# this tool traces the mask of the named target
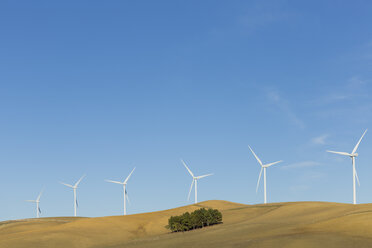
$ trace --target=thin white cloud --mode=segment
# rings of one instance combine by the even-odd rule
[[[290,191],[295,192],[300,192],[305,191],[310,189],[311,188],[307,185],[294,185],[296,186],[292,186],[288,189],[290,189]]]
[[[350,94],[340,93],[329,93],[329,94],[324,96],[320,99],[316,99],[318,100],[314,101],[315,102],[318,104],[323,105],[330,104],[342,101],[348,100],[352,97],[351,96]]]
[[[249,5],[249,7],[245,10],[243,15],[239,16],[237,20],[238,21],[238,25],[243,26],[245,30],[250,31],[261,28],[280,22],[289,20],[298,15],[293,12],[288,8],[287,8],[286,4],[281,3],[278,1],[271,1],[273,2],[267,1],[259,1],[258,3]]]
[[[358,59],[367,60],[371,60],[372,58],[372,41],[370,41],[365,44],[365,45],[361,47],[361,49],[358,54]]]
[[[322,165],[318,162],[314,161],[301,161],[303,162],[299,162],[283,166],[280,167],[283,169],[288,169],[305,168],[312,167]]]
[[[328,134],[325,134],[317,137],[315,137],[311,139],[311,143],[315,145],[325,145],[326,143],[326,141],[329,136]]]
[[[318,108],[314,113],[317,117],[328,120],[331,118],[343,118],[345,123],[344,124],[350,125],[358,123],[359,124],[367,125],[372,116],[372,102],[370,97],[371,93],[370,80],[356,75],[355,75],[344,81],[344,83],[337,87],[333,87],[331,91],[318,98],[308,103],[313,107],[315,106]]]
[[[357,75],[354,75],[348,79],[338,87],[327,93],[321,97],[311,101],[311,104],[321,105],[320,106],[338,103],[346,101],[358,100],[362,98],[369,98],[369,94],[366,94],[365,87],[368,83],[368,81],[364,79]]]
[[[359,88],[367,83],[367,81],[366,80],[362,80],[359,76],[355,76],[351,77],[348,81],[349,83],[348,87],[352,88],[350,89],[355,89],[356,87]]]
[[[265,26],[270,24],[271,23],[282,20],[282,19],[286,18],[286,15],[281,13],[259,12],[260,13],[255,12],[257,13],[247,13],[246,15],[240,16],[238,20],[241,25],[242,23],[242,25],[250,30]]]
[[[320,179],[320,178],[324,178],[326,175],[324,173],[316,171],[310,170],[312,171],[308,170],[310,171],[306,171],[306,173],[305,173],[299,177],[299,180],[302,182],[309,182]]]
[[[300,128],[305,128],[305,124],[304,123],[296,114],[292,109],[290,106],[289,102],[280,95],[278,91],[274,90],[269,90],[267,93],[267,97],[269,101],[276,105],[287,117],[291,122]]]

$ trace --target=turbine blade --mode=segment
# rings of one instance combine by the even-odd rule
[[[329,151],[327,150],[326,152],[337,154],[341,155],[350,156],[351,156],[351,154],[344,152]]]
[[[27,202],[35,202],[36,204],[36,200],[24,200]]]
[[[68,187],[73,188],[73,186],[72,185],[61,182],[60,183]]]
[[[126,179],[125,179],[124,183],[125,185],[134,171],[136,169],[134,168]]]
[[[76,205],[77,209],[79,207],[78,204],[78,200],[76,196]]]
[[[358,175],[356,170],[355,169],[355,173],[358,184],[360,187],[360,183]]]
[[[181,159],[181,161],[192,177],[194,177],[194,175],[191,171],[187,166],[185,162]]]
[[[189,192],[188,197],[188,201],[189,201],[192,189],[193,185],[195,180],[193,178],[192,182]]]
[[[43,192],[43,189],[38,196],[37,199],[37,201],[39,201]]]
[[[107,182],[119,184],[123,184],[124,183],[116,181],[110,180],[104,180]]]
[[[213,173],[211,174],[209,174],[196,177],[198,179],[199,179],[209,176],[213,175]]]
[[[83,175],[76,183],[74,186],[75,187],[77,187],[82,180],[86,175]]]
[[[257,193],[260,181],[261,175],[262,175],[263,167],[261,167],[260,174],[259,175],[257,184],[256,189],[256,193]]]
[[[129,196],[128,195],[127,190],[125,190],[125,192],[126,198],[129,204],[130,204]]]
[[[41,215],[41,210],[39,206],[38,210]]]
[[[365,131],[361,137],[357,144],[354,148],[352,152],[353,155],[357,150],[364,136],[368,130],[369,129],[365,130]]]
[[[269,167],[273,165],[277,164],[284,161],[281,161],[283,160],[272,163],[264,165],[262,166],[265,167]]]
[[[261,166],[263,165],[261,161],[258,157],[254,152],[250,146],[248,146],[254,156]]]

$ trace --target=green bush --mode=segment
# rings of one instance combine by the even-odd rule
[[[222,215],[220,211],[216,209],[208,209],[203,208],[196,210],[191,213],[187,212],[181,215],[177,216],[171,216],[168,221],[168,225],[166,227],[173,232],[182,232],[204,227],[207,226],[218,224],[222,222]]]

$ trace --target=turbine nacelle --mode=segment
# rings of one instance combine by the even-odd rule
[[[259,158],[254,152],[252,148],[249,146],[248,146],[254,156],[259,164],[260,164],[261,168],[259,175],[257,184],[256,189],[256,193],[257,193],[259,185],[260,185],[260,181],[262,174],[263,171],[264,173],[264,202],[266,205],[266,168],[267,168],[271,166],[282,162],[282,160],[267,164],[263,164],[261,160]]]
[[[181,159],[181,162],[187,170],[193,179],[191,184],[188,196],[188,201],[190,198],[191,192],[194,185],[195,183],[195,203],[197,203],[197,182],[199,179],[213,175],[214,174],[208,174],[200,176],[195,176],[192,172],[188,167],[185,162]]]
[[[352,159],[353,173],[353,204],[356,204],[356,180],[360,187],[360,184],[357,172],[355,166],[355,158],[358,157],[358,153],[356,153],[357,150],[363,138],[368,130],[367,128],[363,134],[356,145],[351,153],[341,152],[334,151],[330,151],[328,150],[327,152],[335,154],[347,156],[351,158]]]
[[[86,175],[84,175],[73,185],[61,182],[60,183],[68,187],[73,189],[74,197],[74,215],[76,218],[77,214],[77,206],[78,208],[77,198],[76,193],[77,195],[77,190],[78,186],[82,180]]]
[[[110,180],[104,180],[107,182],[118,184],[125,186],[127,183],[132,174],[136,168],[137,167],[134,167],[130,174],[128,176],[123,182]]]
[[[26,202],[29,202],[36,203],[37,210],[36,217],[39,218],[39,213],[41,213],[39,206],[41,196],[43,192],[43,189],[38,196],[36,200],[26,200]]]
[[[267,168],[273,165],[283,162],[281,159],[280,161],[278,161],[276,162],[263,165],[262,166],[263,168]]]
[[[123,186],[124,195],[124,199],[123,203],[124,203],[123,209],[124,211],[124,215],[126,215],[126,201],[127,199],[129,203],[129,198],[126,190],[126,186],[129,179],[133,173],[136,168],[135,166],[133,169],[127,177],[123,182],[110,180],[105,180],[106,182],[118,184]]]

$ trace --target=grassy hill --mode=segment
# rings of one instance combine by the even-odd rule
[[[355,205],[323,202],[308,202],[278,203],[263,205],[246,205],[223,201],[207,201],[201,203],[163,211],[135,215],[92,218],[47,218],[0,222],[0,247],[9,247],[13,248],[24,247],[30,248],[57,247],[77,247],[112,248],[131,247],[135,248],[152,247],[276,247],[372,247],[372,204]],[[183,233],[169,233],[165,226],[169,217],[197,209],[201,207],[219,208],[223,215],[223,224]]]

